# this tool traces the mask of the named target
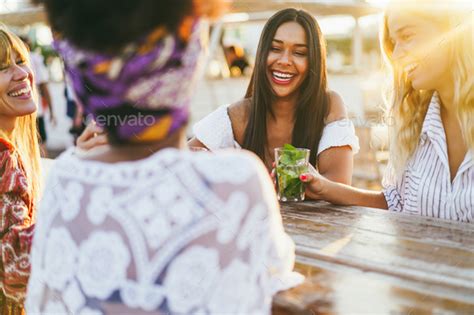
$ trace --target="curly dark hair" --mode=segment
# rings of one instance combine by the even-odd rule
[[[36,4],[41,4],[45,7],[51,27],[59,36],[64,37],[79,47],[100,52],[112,52],[122,48],[127,44],[138,39],[160,25],[164,25],[171,31],[176,30],[183,18],[188,15],[193,14],[193,0],[187,0],[31,0]]]

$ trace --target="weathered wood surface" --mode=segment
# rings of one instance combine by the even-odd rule
[[[296,269],[307,276],[305,283],[297,288],[281,293],[274,299],[274,314],[347,314],[362,313],[393,314],[474,314],[474,225],[358,207],[340,207],[321,202],[282,203],[282,215],[286,231],[291,235],[296,244],[297,265]]]

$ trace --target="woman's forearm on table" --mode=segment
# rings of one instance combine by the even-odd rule
[[[384,196],[383,192],[379,191],[373,191],[362,189],[356,188],[348,185],[335,182],[331,181],[326,181],[323,195],[323,199],[335,204],[342,205],[362,206],[376,208],[384,209],[388,209],[388,206]]]

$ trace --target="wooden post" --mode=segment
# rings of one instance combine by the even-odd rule
[[[363,38],[362,33],[359,22],[359,16],[353,16],[355,21],[355,22],[352,41],[352,63],[354,68],[356,72],[360,71],[362,67],[363,42]]]

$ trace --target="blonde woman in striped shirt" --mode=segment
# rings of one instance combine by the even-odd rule
[[[307,193],[313,198],[322,199],[338,204],[367,206],[420,215],[465,222],[474,222],[474,111],[473,44],[472,9],[469,1],[445,1],[424,0],[418,1],[391,1],[385,13],[381,43],[385,58],[392,72],[392,95],[388,98],[391,135],[390,164],[383,182],[384,190],[380,192],[362,190],[327,180],[315,171],[302,175],[301,180],[308,183]]]

